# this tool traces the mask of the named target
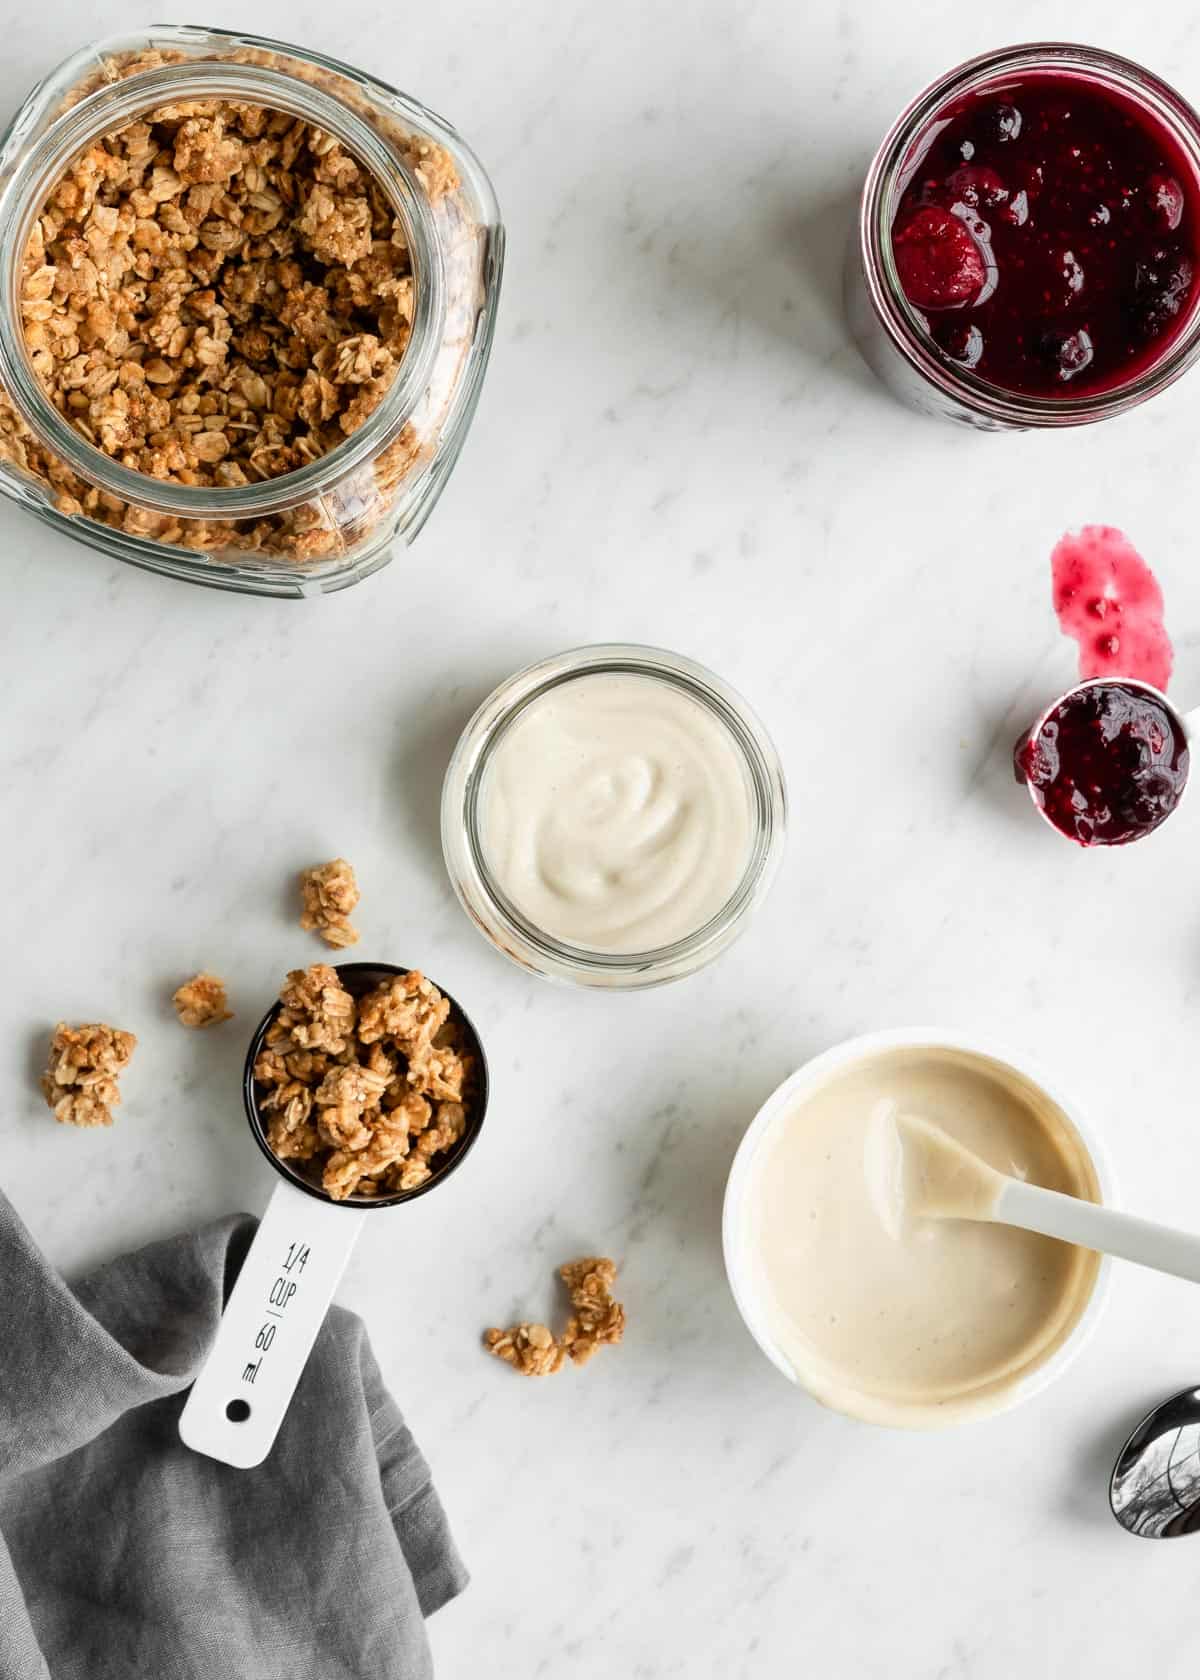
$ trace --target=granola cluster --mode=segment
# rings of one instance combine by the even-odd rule
[[[304,871],[299,878],[303,909],[299,926],[306,931],[316,931],[329,946],[342,948],[358,943],[359,935],[348,919],[360,900],[354,869],[343,857],[331,861]]]
[[[493,1354],[525,1375],[538,1376],[556,1373],[562,1366],[566,1357],[565,1350],[547,1326],[539,1323],[521,1323],[506,1330],[494,1328],[485,1332],[485,1345]]]
[[[83,1024],[73,1028],[60,1021],[52,1038],[48,1068],[41,1081],[41,1088],[58,1121],[84,1128],[112,1125],[112,1110],[120,1101],[118,1078],[130,1059],[137,1042],[135,1035],[101,1023]]]
[[[259,1109],[267,1119],[267,1143],[280,1159],[310,1164],[330,1197],[375,1196],[416,1189],[431,1177],[438,1160],[463,1137],[476,1072],[465,1029],[451,1018],[451,1003],[418,972],[397,976],[356,998],[341,985],[337,970],[320,963],[290,973],[280,996],[281,1005],[254,1066]]]
[[[413,280],[403,228],[382,189],[331,136],[283,112],[210,100],[165,105],[97,142],[76,159],[48,197],[25,250],[21,311],[31,363],[49,397],[86,440],[133,470],[182,484],[232,486],[287,473],[333,449],[373,411],[395,376],[412,328]]]
[[[200,1029],[221,1023],[233,1017],[227,1006],[227,991],[222,979],[206,971],[202,971],[180,986],[173,995],[173,1004],[179,1020],[186,1028]]]
[[[93,143],[72,161],[43,204],[23,257],[22,316],[31,363],[48,397],[85,440],[133,471],[177,484],[228,488],[271,479],[322,457],[363,424],[391,385],[409,342],[414,309],[414,274],[403,225],[380,184],[334,136],[283,111],[209,98],[163,104]],[[335,516],[317,501],[256,520],[179,519],[126,504],[96,489],[48,452],[0,390],[0,456],[50,485],[62,513],[88,515],[131,535],[200,550],[261,551],[303,561],[338,553],[384,516],[399,485],[433,451],[437,432],[410,422],[358,478]],[[445,149],[392,127],[387,137],[437,214],[458,190],[460,180]],[[105,62],[104,79],[114,81],[183,59],[180,53],[148,51]],[[272,64],[272,55],[247,51],[233,57]],[[343,79],[308,73],[341,93]],[[303,75],[294,60],[279,65]]]
[[[559,1275],[566,1287],[573,1311],[561,1336],[556,1338],[545,1324],[521,1323],[508,1329],[491,1328],[485,1332],[484,1343],[490,1352],[525,1375],[538,1376],[557,1373],[567,1358],[580,1365],[587,1363],[600,1345],[621,1342],[625,1323],[624,1308],[611,1296],[617,1269],[612,1259],[592,1257],[569,1262],[560,1268]]]

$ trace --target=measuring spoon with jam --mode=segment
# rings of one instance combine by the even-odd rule
[[[1053,828],[1084,846],[1128,844],[1153,832],[1178,808],[1188,784],[1190,768],[1190,726],[1198,714],[1183,715],[1161,691],[1141,679],[1100,677],[1080,683],[1058,698],[1018,742],[1013,759],[1017,780],[1025,784],[1038,811]]]

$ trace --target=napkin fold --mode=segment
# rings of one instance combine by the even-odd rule
[[[235,1216],[121,1257],[71,1287],[50,1266],[0,1192],[0,1675],[6,1680],[411,1680],[433,1674],[424,1618],[461,1591],[467,1580],[427,1466],[381,1378],[360,1319],[335,1306],[322,1329],[276,1443],[262,1467],[239,1471],[190,1452],[176,1432],[184,1395],[200,1367],[255,1227],[249,1216]]]

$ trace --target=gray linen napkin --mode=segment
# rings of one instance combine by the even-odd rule
[[[275,1447],[258,1469],[236,1470],[189,1452],[176,1435],[183,1395],[198,1370],[254,1228],[248,1216],[233,1217],[118,1259],[71,1288],[46,1262],[4,1196],[0,1197],[0,1680],[346,1680],[417,1680],[433,1672],[423,1619],[462,1590],[467,1580],[424,1460],[385,1388],[358,1318],[334,1307],[321,1333]]]

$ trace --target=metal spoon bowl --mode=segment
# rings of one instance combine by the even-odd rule
[[[1136,1427],[1119,1453],[1110,1482],[1109,1499],[1114,1518],[1132,1535],[1153,1539],[1177,1537],[1200,1531],[1200,1387],[1181,1391],[1152,1410]]]

